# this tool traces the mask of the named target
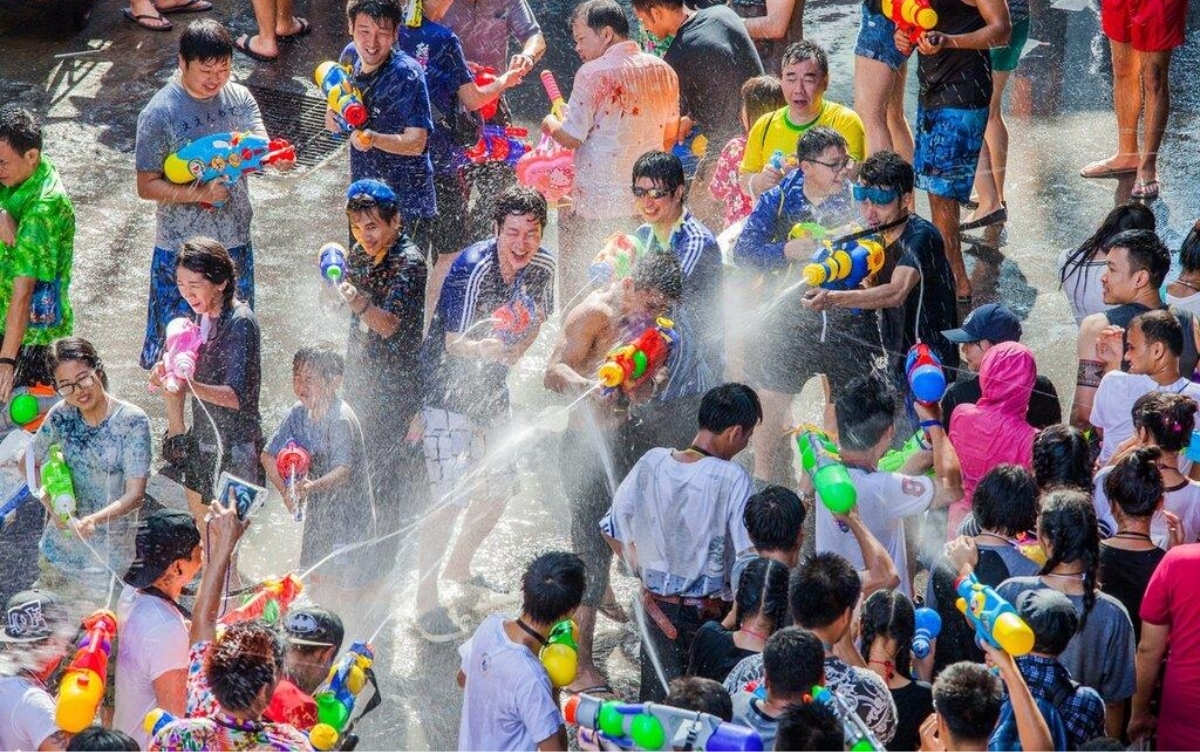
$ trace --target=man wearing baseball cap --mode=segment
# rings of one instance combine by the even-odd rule
[[[983,355],[992,347],[1003,342],[1019,342],[1022,335],[1021,323],[1012,311],[1002,304],[990,303],[979,307],[971,312],[960,328],[943,331],[942,336],[960,346],[963,361],[973,374],[978,374]],[[1053,383],[1047,377],[1038,374],[1026,417],[1027,422],[1039,430],[1062,421],[1061,405]],[[982,397],[978,376],[961,374],[948,388],[941,403],[944,424],[948,426],[955,408],[962,404],[974,404]]]
[[[0,750],[64,750],[71,737],[67,732],[60,730],[55,720],[56,705],[46,686],[46,682],[59,665],[69,645],[71,628],[66,611],[57,596],[47,591],[31,590],[14,594],[7,603],[4,628],[0,636],[0,664],[7,675],[0,679]]]
[[[303,606],[289,611],[282,624],[286,646],[284,656],[283,674],[275,688],[264,718],[279,723],[288,723],[302,730],[310,730],[317,723],[317,707],[312,695],[325,680],[343,642],[344,628],[341,619],[334,613],[318,606]]]

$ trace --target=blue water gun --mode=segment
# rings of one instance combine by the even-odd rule
[[[991,587],[979,582],[972,572],[956,581],[957,600],[955,605],[968,619],[975,631],[976,637],[980,644],[987,643],[1006,652],[1015,658],[1029,653],[1033,648],[1035,637],[1030,627],[1019,615],[1011,604],[1005,600]]]
[[[347,67],[332,61],[327,61],[318,65],[314,72],[314,81],[321,89],[326,98],[328,108],[343,131],[358,130],[364,126],[368,118],[368,111],[364,103],[361,93],[355,84]]]
[[[924,659],[929,655],[933,640],[937,638],[942,628],[942,622],[940,616],[936,610],[927,607],[923,607],[915,610],[915,630],[911,649],[914,656],[919,659]]]
[[[538,315],[536,301],[522,289],[517,289],[507,302],[492,312],[493,334],[507,346],[511,346],[523,340],[529,333]]]
[[[811,262],[803,268],[802,274],[808,285],[833,290],[850,290],[859,287],[864,280],[881,269],[885,261],[885,252],[882,244],[872,238],[859,237],[835,241],[825,240],[814,255]]]
[[[315,734],[324,740],[332,734],[335,739],[346,730],[357,697],[366,684],[368,672],[374,660],[373,648],[369,644],[360,641],[354,643],[331,668],[326,683],[313,694],[317,707],[318,723],[310,735],[311,740]],[[317,730],[323,725],[330,728]]]
[[[178,719],[167,711],[161,708],[154,708],[143,718],[143,729],[149,736],[152,740],[164,727]]]
[[[599,733],[602,739],[623,749],[654,750],[684,749],[697,750],[759,751],[763,749],[762,738],[753,729],[728,723],[713,715],[654,703],[634,704],[600,700],[585,694],[571,696],[566,705],[563,713],[568,724]]]
[[[346,257],[347,253],[345,247],[334,242],[324,244],[319,252],[318,261],[322,278],[331,285],[336,285],[345,279],[347,268]]]
[[[481,137],[475,146],[465,149],[464,156],[467,161],[476,164],[482,164],[490,162],[504,162],[515,168],[516,164],[529,150],[529,146],[523,139],[529,135],[527,129],[508,126],[488,124],[483,126]]]
[[[676,143],[672,148],[671,153],[677,157],[682,164],[684,172],[686,178],[692,178],[695,174],[701,161],[707,153],[708,138],[694,129],[682,143]]]
[[[270,139],[248,131],[231,133],[216,133],[193,140],[166,158],[163,167],[163,175],[172,183],[183,185],[196,181],[206,183],[221,177],[227,178],[228,184],[233,184],[244,175],[262,171],[265,166],[281,162],[293,162],[295,158],[295,148],[283,138]]]

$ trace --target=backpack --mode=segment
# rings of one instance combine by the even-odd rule
[[[1062,674],[1052,689],[1049,701],[1035,697],[1035,702],[1049,729],[1054,750],[1070,750],[1074,749],[1062,715],[1059,709],[1075,692],[1080,685],[1073,680],[1062,678]],[[997,725],[989,739],[988,750],[1022,750],[1017,729],[1015,714],[1012,707],[1011,699],[1006,699],[1003,704]]]

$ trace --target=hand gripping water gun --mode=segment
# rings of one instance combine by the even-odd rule
[[[946,390],[946,379],[943,367],[937,354],[926,343],[916,343],[909,351],[906,358],[905,372],[913,397],[924,405],[933,405],[940,402]]]
[[[782,171],[785,166],[794,167],[798,167],[798,161],[795,154],[787,154],[782,150],[775,150],[768,160],[768,164],[778,171]]]
[[[593,284],[602,285],[615,280],[623,279],[629,275],[633,265],[644,252],[644,247],[638,236],[621,233],[614,233],[608,237],[603,248],[592,261],[589,270],[589,276]]]
[[[329,284],[336,285],[345,279],[347,268],[346,258],[347,254],[345,247],[338,243],[330,242],[322,246],[319,252],[318,261],[322,278]]]
[[[566,116],[566,102],[551,71],[547,70],[543,70],[540,75],[541,81],[551,103],[551,112],[558,120],[562,121]]]
[[[145,715],[143,722],[143,729],[152,739],[169,724],[178,719],[162,708],[155,708]]]
[[[915,45],[923,34],[934,29],[938,22],[938,15],[931,5],[929,0],[881,0],[883,15],[895,23],[898,29],[904,33],[911,43]]]
[[[373,648],[365,642],[356,642],[338,660],[331,668],[326,682],[313,694],[317,707],[318,724],[310,731],[310,740],[317,749],[329,749],[346,729],[358,695],[366,684],[368,672],[374,660]],[[319,747],[330,740],[334,743]]]
[[[366,124],[368,113],[363,101],[361,93],[355,85],[347,68],[335,62],[327,61],[318,65],[314,73],[314,80],[325,96],[329,110],[333,111],[335,119],[343,130],[359,130]]]
[[[539,658],[555,688],[561,688],[569,685],[577,676],[578,664],[577,651],[578,627],[572,619],[564,619],[554,625],[539,653]]]
[[[956,602],[957,609],[965,615],[974,628],[979,644],[986,642],[1014,657],[1023,656],[1032,650],[1035,638],[1031,628],[1017,613],[1013,606],[1005,600],[991,587],[981,584],[972,572],[956,581],[956,590],[959,596]]]
[[[940,616],[936,610],[926,607],[915,609],[915,630],[911,649],[914,656],[919,659],[923,659],[928,656],[932,646],[932,641],[937,638],[940,633],[942,625]]]
[[[63,730],[72,734],[78,733],[92,724],[104,695],[108,664],[117,630],[116,615],[105,608],[95,612],[82,622],[83,633],[78,642],[75,653],[67,667],[59,688],[56,706],[55,722]]]
[[[905,443],[900,449],[889,449],[880,459],[877,465],[878,470],[885,472],[899,472],[912,456],[921,451],[929,451],[932,447],[925,441],[925,434],[924,430],[918,430]],[[931,478],[934,471],[930,469]]]
[[[856,490],[845,467],[841,462],[837,447],[826,434],[815,426],[807,425],[800,428],[796,434],[796,440],[804,472],[808,475],[822,504],[833,514],[845,515],[855,508],[857,499]],[[838,523],[845,533],[844,523]]]
[[[284,139],[270,139],[248,131],[242,132],[213,134],[194,140],[167,157],[163,166],[164,176],[172,183],[183,185],[196,181],[206,183],[224,176],[230,186],[243,175],[256,172],[262,172],[265,166],[279,162],[295,162],[295,148]]]
[[[674,323],[669,319],[660,316],[653,326],[647,327],[633,342],[617,347],[607,355],[604,363],[599,367],[597,375],[607,394],[619,388],[629,393],[653,376],[667,361],[676,335],[673,329]]]
[[[303,582],[294,574],[289,573],[281,578],[271,578],[264,581],[259,590],[250,597],[239,607],[229,611],[221,617],[220,623],[225,626],[259,618],[271,624],[275,624],[303,590]]]
[[[51,508],[64,524],[76,514],[77,500],[70,468],[64,458],[61,444],[50,444],[47,458],[41,467],[42,495],[48,496]]]
[[[305,511],[297,496],[296,485],[297,480],[302,479],[309,473],[311,457],[308,451],[294,440],[289,440],[286,445],[276,456],[276,469],[285,482],[294,510],[295,521],[304,521]]]
[[[516,177],[521,184],[536,189],[552,204],[557,204],[572,193],[575,178],[574,151],[563,147],[544,133],[537,146],[519,159],[516,166]],[[551,71],[543,71],[540,78],[551,102],[551,112],[561,121],[566,115],[566,104]]]
[[[699,163],[706,155],[708,143],[707,137],[693,130],[682,143],[676,143],[672,148],[671,153],[677,157],[682,164],[686,179],[693,177],[698,169]]]
[[[529,146],[522,140],[528,136],[528,129],[498,125],[484,125],[481,136],[476,145],[465,150],[464,155],[471,163],[480,164],[491,162],[505,162],[514,168],[521,158],[529,151]]]
[[[183,383],[191,380],[195,374],[198,358],[198,351],[204,342],[200,327],[193,321],[185,317],[177,317],[167,325],[162,361],[165,371],[162,381],[163,387],[170,393],[177,393],[183,388]]]
[[[43,421],[48,410],[61,399],[50,385],[36,384],[30,387],[21,387],[14,389],[6,410],[0,411],[0,436],[17,428],[21,428],[32,433],[37,431]]]
[[[823,704],[833,712],[842,723],[844,739],[844,748],[853,752],[884,752],[884,747],[875,737],[872,731],[863,721],[854,709],[850,707],[842,697],[833,691],[821,686],[813,686],[812,696],[814,700]]]
[[[812,263],[805,266],[802,273],[809,286],[835,290],[848,290],[856,288],[868,277],[881,269],[885,260],[884,246],[874,239],[862,237],[837,241],[825,240],[813,257]]]
[[[474,69],[475,75],[475,83],[481,89],[493,83],[497,80],[496,69],[489,66],[479,66]],[[492,120],[495,116],[499,108],[499,93],[477,110],[485,123]],[[413,5],[419,5],[419,2],[414,2]]]
[[[829,234],[828,230],[818,223],[814,222],[799,222],[793,226],[788,235],[788,239],[810,239],[815,242],[819,243],[825,240]]]
[[[566,722],[579,728],[598,731],[603,739],[623,749],[656,750],[682,749],[693,750],[731,750],[757,751],[764,749],[761,737],[753,729],[724,722],[714,715],[653,703],[634,704],[600,700],[586,694],[577,694],[568,699],[564,711]]]
[[[537,316],[537,308],[534,299],[519,288],[506,303],[492,312],[493,326],[493,333],[507,346],[511,346],[524,339],[527,335],[533,322]]]

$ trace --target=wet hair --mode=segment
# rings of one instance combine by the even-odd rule
[[[741,89],[741,99],[747,115],[747,121],[752,125],[761,117],[784,107],[787,103],[784,97],[780,80],[774,76],[763,75],[751,78],[744,82]]]
[[[867,450],[872,448],[881,440],[892,425],[897,406],[897,398],[894,390],[881,374],[874,372],[851,381],[837,400],[835,408],[839,440],[842,447],[853,450]]]
[[[1130,326],[1137,326],[1148,343],[1161,343],[1177,358],[1182,355],[1184,338],[1182,327],[1177,316],[1168,309],[1146,311],[1131,319]]]
[[[762,655],[764,671],[769,693],[783,697],[794,697],[810,694],[814,686],[822,684],[824,673],[824,648],[820,639],[808,629],[793,626],[779,630],[767,639]]]
[[[362,215],[377,214],[382,221],[390,224],[399,213],[398,203],[391,201],[380,200],[368,193],[360,193],[349,199],[346,206],[346,214],[349,219]]]
[[[0,141],[6,142],[17,154],[22,156],[32,149],[43,150],[43,136],[41,124],[32,112],[16,104],[10,103],[0,107]]]
[[[119,752],[130,751],[135,752],[141,749],[136,740],[123,731],[116,729],[111,729],[100,726],[89,726],[73,736],[65,749],[69,751],[76,750],[87,750],[91,752]]]
[[[671,191],[685,185],[685,176],[681,161],[673,154],[659,150],[651,150],[641,155],[635,163],[632,169],[632,181],[635,185],[637,180],[641,178],[648,178],[658,187]]]
[[[191,21],[181,35],[179,41],[179,54],[186,65],[196,61],[203,63],[225,60],[232,60],[233,52],[233,40],[227,28],[216,20],[210,18]]]
[[[513,185],[503,191],[498,198],[494,208],[492,218],[497,228],[503,226],[504,220],[510,216],[533,215],[542,229],[546,227],[548,216],[548,208],[546,200],[539,192],[534,189],[518,185]]]
[[[282,667],[284,650],[282,641],[277,632],[263,622],[254,620],[228,625],[223,635],[210,647],[204,662],[204,670],[215,698],[227,712],[240,713],[250,710],[264,688],[272,688]]]
[[[673,679],[669,685],[667,696],[663,701],[664,705],[712,715],[726,722],[732,722],[733,712],[731,697],[720,682],[705,677],[686,676]]]
[[[798,161],[816,161],[829,148],[839,148],[844,151],[848,151],[848,145],[844,136],[832,128],[825,126],[815,126],[806,131],[798,141],[796,155]]]
[[[862,606],[860,626],[860,651],[866,657],[876,639],[896,639],[898,648],[894,661],[894,667],[897,674],[906,677],[911,675],[911,648],[915,630],[915,611],[912,601],[900,590],[878,590],[867,597]]]
[[[963,661],[951,665],[943,670],[934,683],[932,689],[933,708],[958,742],[985,742],[990,736],[999,718],[1004,696],[1000,679],[982,664]]]
[[[1195,425],[1195,416],[1198,406],[1196,400],[1186,395],[1166,392],[1150,392],[1136,399],[1132,408],[1132,420],[1134,428],[1147,430],[1155,445],[1167,452],[1180,452],[1189,445]]]
[[[774,560],[759,557],[752,560],[743,570],[738,580],[736,597],[737,613],[736,625],[740,628],[749,617],[759,615],[769,620],[773,630],[778,629],[785,623],[788,611],[788,595],[789,571],[786,566]]]
[[[631,5],[635,10],[645,12],[654,7],[660,7],[670,9],[681,9],[684,5],[684,0],[632,0]]]
[[[1088,617],[1096,602],[1097,582],[1099,563],[1099,534],[1096,514],[1090,496],[1079,491],[1063,489],[1050,492],[1043,497],[1038,524],[1039,533],[1048,543],[1048,559],[1039,574],[1046,575],[1063,563],[1081,562],[1083,566],[1083,611],[1080,622],[1080,631],[1084,628]]]
[[[1067,279],[1081,270],[1083,266],[1098,252],[1111,237],[1125,230],[1141,229],[1152,231],[1156,230],[1156,219],[1151,210],[1141,202],[1130,202],[1116,207],[1110,211],[1099,228],[1076,249],[1069,254],[1060,273],[1060,288],[1065,284]],[[1079,286],[1087,284],[1086,275],[1080,274],[1075,278],[1075,295],[1079,296]]]
[[[913,166],[897,153],[885,150],[876,152],[866,159],[859,167],[858,176],[860,182],[865,185],[897,190],[901,195],[912,193],[914,189],[915,175]]]
[[[1163,453],[1156,447],[1140,447],[1130,452],[1114,465],[1104,481],[1104,490],[1110,502],[1118,506],[1124,515],[1129,517],[1150,518],[1163,500],[1164,486],[1162,473],[1157,464]]]
[[[792,574],[789,587],[789,606],[797,624],[810,629],[817,629],[827,627],[843,615],[857,603],[862,587],[860,576],[847,559],[833,552],[820,552],[803,560]]]
[[[739,426],[748,431],[762,421],[763,415],[762,405],[756,392],[748,386],[738,383],[725,383],[711,389],[702,398],[698,413],[698,424],[700,429],[719,434],[730,427]]]
[[[551,551],[536,557],[528,566],[522,579],[523,611],[538,622],[549,624],[565,618],[579,606],[583,596],[586,578],[584,563],[577,554],[560,551]]]
[[[1161,287],[1171,264],[1169,251],[1154,231],[1148,230],[1137,229],[1121,231],[1107,240],[1101,248],[1107,252],[1115,248],[1124,248],[1128,255],[1131,273],[1146,271],[1149,275],[1149,287],[1156,290]]]
[[[673,253],[663,252],[653,252],[642,255],[632,267],[629,278],[636,290],[653,290],[659,292],[670,302],[677,302],[683,298],[683,275],[681,263]]]
[[[1200,220],[1198,220],[1189,231],[1182,243],[1179,250],[1179,258],[1182,268],[1187,271],[1195,271],[1200,270]]]
[[[49,372],[53,375],[58,366],[69,361],[76,361],[81,362],[94,371],[99,377],[103,386],[108,389],[108,378],[103,364],[94,346],[87,340],[80,337],[72,336],[58,339],[51,343],[46,352],[46,365]]]
[[[828,77],[829,72],[828,57],[826,51],[818,44],[806,38],[789,45],[784,51],[781,62],[781,69],[809,60],[814,60],[818,64],[823,76]]]
[[[973,494],[972,503],[975,519],[983,529],[995,531],[1007,536],[1013,536],[1035,529],[1037,521],[1039,488],[1032,474],[1023,467],[1011,464],[1000,464],[990,470],[979,482]]]
[[[581,19],[587,27],[597,34],[601,33],[605,27],[610,27],[618,37],[628,38],[630,34],[630,27],[629,20],[623,8],[614,0],[587,0],[575,8],[570,18],[571,24],[577,19]]]
[[[1093,490],[1092,460],[1087,439],[1079,429],[1066,424],[1056,424],[1044,428],[1035,436],[1032,453],[1033,473],[1038,486],[1043,493],[1056,488],[1073,488],[1091,494]]]
[[[345,371],[345,359],[333,343],[323,341],[316,344],[303,347],[296,352],[293,358],[293,373],[298,373],[303,366],[311,369],[327,380],[343,376]]]
[[[365,14],[377,22],[390,21],[392,25],[398,28],[403,19],[403,7],[399,0],[349,0],[346,7],[346,17],[352,25],[360,14]]]
[[[836,714],[825,704],[813,701],[790,704],[778,718],[774,750],[821,752],[841,752],[846,749],[842,724]]]
[[[743,515],[743,522],[751,542],[757,551],[790,551],[795,550],[807,513],[801,499],[791,489],[777,485],[769,485],[747,499]]]
[[[236,292],[236,274],[233,261],[227,249],[217,241],[203,236],[198,236],[185,241],[180,247],[176,263],[176,269],[183,268],[201,275],[213,285],[225,284],[223,291],[223,304],[227,308],[233,305]]]

